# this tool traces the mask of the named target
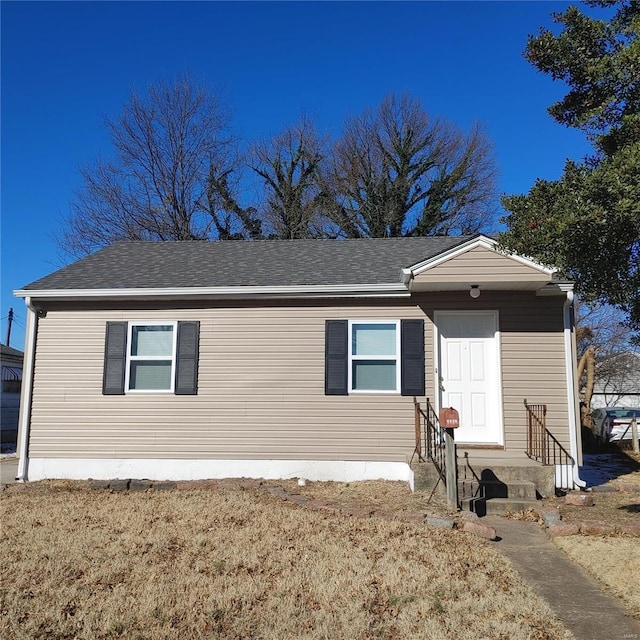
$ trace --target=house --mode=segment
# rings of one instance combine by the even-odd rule
[[[607,407],[640,407],[640,352],[626,351],[600,360],[596,367],[596,378],[591,403],[592,409]]]
[[[23,352],[7,345],[0,344],[0,365],[1,377],[0,400],[0,440],[3,452],[15,449],[17,440],[18,420],[23,361]]]
[[[105,478],[192,479],[231,477],[289,478],[328,480],[391,479],[413,482],[412,456],[416,447],[415,402],[459,409],[461,426],[455,434],[459,454],[522,465],[530,461],[524,400],[546,405],[546,429],[570,455],[571,477],[577,481],[580,459],[571,284],[555,278],[551,270],[526,258],[501,252],[494,239],[481,236],[337,240],[117,243],[14,292],[24,299],[28,310],[18,472],[20,478]]]

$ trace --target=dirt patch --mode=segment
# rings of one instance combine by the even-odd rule
[[[620,492],[616,491],[609,493],[593,493],[594,506],[574,506],[566,505],[562,497],[545,500],[544,503],[558,508],[562,517],[562,521],[566,523],[574,523],[578,524],[585,521],[603,522],[616,527],[637,524],[640,516],[640,493]]]
[[[588,482],[593,500],[593,506],[573,506],[565,504],[564,498],[550,499],[548,503],[558,507],[565,523],[577,523],[585,521],[603,522],[617,527],[631,525],[638,523],[640,512],[640,457],[632,452],[613,449],[608,452],[585,456],[585,464],[581,471],[581,476]]]
[[[289,492],[301,495],[312,500],[324,500],[341,507],[359,509],[365,509],[379,513],[419,513],[443,517],[455,515],[455,511],[450,510],[440,495],[434,494],[412,492],[406,482],[379,481],[364,481],[351,483],[329,482],[309,482],[303,487],[298,486],[297,481],[277,482]]]

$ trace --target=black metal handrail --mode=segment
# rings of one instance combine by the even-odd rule
[[[421,408],[420,403],[415,403],[416,446],[414,454],[417,454],[420,461],[430,460],[434,465],[442,481],[446,485],[446,460],[444,435],[439,423],[437,415],[427,397],[425,411]]]
[[[480,498],[484,497],[484,490],[481,476],[479,476],[471,465],[469,459],[469,455],[468,451],[464,451],[464,463],[458,466],[458,477],[462,491],[461,499],[468,498]]]
[[[574,459],[564,447],[546,427],[546,419],[547,407],[543,404],[528,404],[526,398],[524,402],[527,419],[527,448],[525,452],[528,457],[545,465],[554,465],[556,486],[566,489],[574,489],[573,471]]]

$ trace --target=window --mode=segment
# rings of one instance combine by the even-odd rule
[[[420,319],[413,320],[373,320],[369,321],[327,320],[325,327],[325,395],[347,395],[351,393],[398,393],[409,396],[420,396],[425,394],[424,321]]]
[[[128,391],[173,391],[176,339],[175,323],[169,324],[129,324],[127,364],[125,387]]]
[[[152,393],[161,392],[179,395],[197,395],[198,362],[199,356],[199,322],[193,321],[177,322],[173,321],[153,322],[106,322],[104,369],[103,370],[103,395],[121,395],[127,393]]]
[[[350,348],[349,387],[350,391],[377,391],[398,392],[400,388],[400,368],[398,364],[398,358],[400,351],[400,334],[397,321],[391,322],[350,322]]]

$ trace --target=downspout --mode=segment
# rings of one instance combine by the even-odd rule
[[[25,342],[25,350],[26,360],[24,364],[22,392],[21,396],[20,417],[19,429],[20,435],[18,446],[19,459],[16,480],[20,482],[27,480],[28,464],[28,448],[31,414],[33,381],[35,354],[35,348],[38,319],[38,310],[33,305],[28,295],[24,300],[27,308],[27,330]]]
[[[570,450],[573,461],[573,481],[575,485],[581,488],[586,488],[586,482],[579,477],[579,470],[578,461],[579,457],[577,447],[577,430],[579,426],[579,409],[578,402],[577,383],[575,375],[575,356],[573,346],[572,308],[574,300],[574,291],[567,291],[567,298],[564,303],[563,308],[564,334],[565,358],[567,388],[568,410],[570,427],[569,434]]]

